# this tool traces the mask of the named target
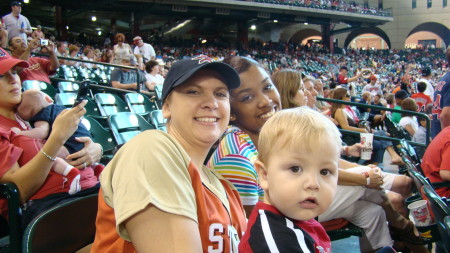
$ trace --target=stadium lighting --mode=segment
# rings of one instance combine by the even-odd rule
[[[102,31],[98,31],[98,34],[99,36],[102,35]]]
[[[97,19],[96,16],[92,16],[91,19],[94,23]]]
[[[24,0],[23,2],[27,4],[29,3],[29,0]]]
[[[273,20],[274,23],[278,23],[278,20],[274,19],[276,20]]]
[[[308,25],[307,21],[306,23],[305,21],[304,25]]]
[[[252,30],[256,30],[256,25],[251,25],[250,29]]]
[[[207,43],[207,42],[206,38],[205,40],[202,40],[201,43],[203,44]]]
[[[66,30],[69,30],[69,26],[66,26]]]

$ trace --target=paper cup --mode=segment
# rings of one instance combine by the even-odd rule
[[[361,143],[363,146],[363,148],[361,152],[361,159],[366,160],[370,160],[371,158],[373,146],[373,134],[371,133],[361,133],[360,137],[361,141]]]
[[[408,205],[408,209],[410,210],[410,213],[414,220],[416,225],[422,227],[431,225],[433,222],[430,212],[428,209],[427,200],[419,200]]]

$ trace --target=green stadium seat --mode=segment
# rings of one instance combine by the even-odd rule
[[[34,80],[27,80],[22,82],[22,87],[24,91],[30,89],[36,89],[40,90],[44,92],[48,95],[53,99],[55,98],[56,90],[53,86],[45,82]]]
[[[151,112],[150,115],[151,122],[155,128],[163,131],[167,131],[166,126],[166,121],[163,117],[162,112],[161,110],[155,110]]]
[[[118,145],[122,145],[138,134],[146,130],[153,129],[155,128],[149,123],[141,116],[137,114],[130,112],[119,112],[109,116],[108,121],[114,137]]]
[[[60,93],[76,93],[78,91],[79,87],[78,83],[74,82],[63,81],[58,83],[58,89]]]
[[[101,116],[109,116],[113,114],[115,114],[119,112],[125,112],[129,111],[128,107],[125,103],[121,98],[114,94],[104,93],[98,93],[94,95],[95,101],[100,111]]]
[[[74,252],[80,250],[94,241],[95,233],[95,224],[98,207],[98,194],[94,194],[87,196],[81,197],[56,206],[44,212],[33,220],[24,232],[22,246],[24,252],[47,252],[45,253]]]
[[[129,93],[125,94],[125,101],[126,101],[131,112],[133,112],[147,118],[149,118],[150,112],[158,109],[157,105],[156,105],[155,101],[151,101],[148,97],[138,93]]]

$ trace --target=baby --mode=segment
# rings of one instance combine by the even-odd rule
[[[53,104],[50,98],[44,93],[38,90],[32,89],[23,92],[22,97],[22,101],[17,109],[19,116],[30,123],[33,129],[25,131],[23,131],[17,128],[10,129],[18,134],[38,139],[47,139],[51,132],[53,123],[57,116],[66,108],[63,106]],[[53,164],[52,171],[63,176],[63,187],[67,182],[68,188],[68,193],[73,194],[80,191],[80,171],[69,164],[62,158],[57,157]],[[74,138],[84,136],[90,136],[89,131],[80,123],[76,132],[68,139],[64,145],[66,147],[70,154],[77,152],[83,148],[83,143],[79,142]]]
[[[258,159],[255,163],[255,168],[258,173],[260,184],[265,193],[264,202],[257,203],[250,216],[247,229],[239,245],[239,252],[315,252],[320,253],[331,252],[331,245],[330,240],[324,228],[314,218],[326,211],[332,202],[337,189],[338,171],[338,160],[340,156],[341,144],[340,133],[331,121],[319,113],[305,107],[286,109],[277,113],[266,122],[261,130],[259,137],[259,152]]]

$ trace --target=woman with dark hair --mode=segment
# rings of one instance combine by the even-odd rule
[[[25,135],[16,134],[16,132],[31,130],[31,126],[17,114],[17,108],[22,99],[21,82],[16,68],[28,68],[28,62],[12,58],[7,52],[0,49],[0,152],[1,156],[0,163],[0,183],[11,182],[17,186],[20,194],[21,210],[21,223],[24,228],[39,214],[55,205],[62,203],[68,199],[98,192],[98,181],[94,173],[93,165],[99,161],[101,156],[101,145],[94,142],[88,137],[76,137],[77,141],[83,144],[83,148],[79,151],[68,155],[67,149],[63,145],[77,129],[82,117],[85,113],[85,101],[70,109],[62,111],[51,126],[52,130],[46,140],[32,138]],[[50,173],[52,167],[57,160],[57,156],[63,158],[72,166],[80,169],[80,176],[81,191],[69,196],[66,180],[68,179],[54,173]],[[8,208],[5,199],[0,199],[0,215],[6,215]]]
[[[133,54],[132,50],[129,44],[125,43],[125,35],[121,33],[117,33],[115,37],[116,45],[115,44],[113,48],[114,58],[114,63],[120,65],[122,64],[122,60],[126,55]]]
[[[405,112],[406,113],[402,113],[402,117],[399,123],[400,126],[406,130],[409,134],[411,138],[413,138],[419,127],[419,125],[415,117],[409,113]],[[401,105],[401,109],[404,110],[408,111],[417,112],[417,105],[414,99],[410,98],[406,98],[402,103]]]
[[[145,73],[146,82],[146,86],[147,90],[152,91],[153,91],[155,86],[158,85],[162,85],[164,81],[164,79],[160,73],[160,69],[159,62],[155,60],[150,60],[145,63],[145,69],[146,75]]]
[[[260,187],[258,177],[253,164],[256,160],[258,155],[258,140],[260,131],[265,122],[278,111],[282,109],[280,96],[268,74],[259,64],[250,58],[236,56],[223,60],[230,65],[240,74],[241,86],[231,92],[231,112],[230,117],[231,125],[212,156],[208,165],[213,168],[234,184],[238,191],[247,214],[249,215],[258,201],[263,201],[264,193]],[[366,252],[393,244],[386,222],[385,212],[392,225],[403,232],[410,242],[418,238],[413,224],[403,218],[395,211],[385,195],[377,189],[372,189],[349,186],[344,187],[360,190],[356,194],[348,189],[353,202],[341,201],[323,217],[326,221],[337,218],[347,218],[355,224],[364,228],[366,237],[361,244],[361,251]],[[377,188],[384,184],[383,179],[375,169],[369,172],[370,184],[366,184],[367,180],[364,174],[356,174],[358,184],[349,181],[349,178],[339,178],[340,183],[346,182],[350,185],[365,185],[372,188]],[[356,202],[360,203],[357,205],[351,205]],[[358,202],[363,198],[367,200]],[[336,213],[342,216],[336,217]]]
[[[377,135],[386,136],[386,133],[382,131],[375,131],[370,129],[366,127],[358,127],[359,120],[355,111],[349,106],[343,104],[333,103],[331,110],[331,116],[339,123],[339,127],[345,130],[354,131],[362,133],[367,133],[371,132]],[[373,148],[372,163],[377,164],[384,162],[383,161],[384,152],[386,149],[391,156],[391,164],[402,164],[403,162],[401,157],[394,150],[390,141],[376,140],[374,138],[373,144]],[[333,99],[346,101],[350,101],[350,96],[346,88],[337,88],[333,93]]]

